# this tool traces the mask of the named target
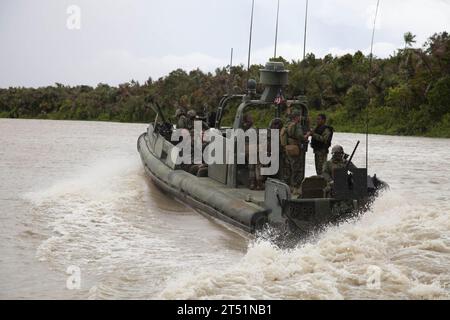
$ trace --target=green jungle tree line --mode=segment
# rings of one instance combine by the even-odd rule
[[[374,57],[370,73],[370,57],[358,52],[337,57],[329,55],[319,59],[310,53],[304,61],[287,61],[280,57],[275,60],[284,62],[290,73],[290,83],[285,92],[286,97],[306,95],[312,115],[323,112],[329,115],[330,123],[337,131],[352,132],[365,132],[368,113],[371,133],[441,137],[450,137],[450,35],[446,32],[435,34],[420,48],[412,48],[416,37],[409,32],[404,35],[405,46],[394,53],[388,58],[382,59]],[[241,64],[239,66],[217,68],[215,72],[205,73],[198,69],[188,72],[178,69],[157,80],[149,79],[142,84],[133,80],[115,87],[100,83],[96,87],[86,86],[67,86],[57,83],[53,86],[34,88],[14,87],[0,89],[0,117],[72,120],[90,120],[132,122],[149,122],[155,118],[154,111],[148,107],[146,98],[150,96],[159,102],[167,116],[172,118],[181,99],[200,114],[205,109],[213,112],[223,94],[243,92],[248,78],[258,79],[261,65],[252,65],[248,72]],[[262,126],[267,125],[271,115],[263,112],[256,120]]]

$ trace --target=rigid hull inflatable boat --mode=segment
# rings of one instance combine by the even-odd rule
[[[304,234],[330,223],[334,223],[367,209],[381,188],[386,186],[381,180],[367,175],[367,169],[358,169],[350,175],[346,169],[336,170],[332,192],[326,191],[328,184],[323,177],[312,177],[304,179],[301,189],[301,196],[292,196],[289,186],[277,179],[267,179],[264,191],[250,190],[248,182],[248,169],[246,165],[232,164],[209,164],[206,177],[198,177],[184,170],[182,166],[176,164],[172,153],[176,145],[170,141],[173,125],[165,121],[159,122],[155,120],[139,138],[137,145],[146,173],[158,187],[203,213],[214,217],[250,233],[254,233],[268,225],[293,233]],[[248,93],[243,95],[227,95],[222,98],[217,109],[214,127],[219,132],[225,132],[221,125],[223,113],[232,101],[241,101],[236,113],[232,129],[242,129],[242,121],[245,113],[252,108],[274,108],[275,117],[280,117],[280,110],[274,103],[282,88],[287,85],[288,74],[282,63],[270,62],[261,71],[260,81],[265,88],[261,97],[255,94],[256,86],[250,89]],[[305,100],[300,99],[287,101],[290,106],[301,112],[304,132],[308,132],[308,110]],[[301,152],[307,152],[304,147]]]

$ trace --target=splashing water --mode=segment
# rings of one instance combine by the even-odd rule
[[[418,204],[405,205],[405,199],[396,194],[388,193],[377,201],[372,211],[356,221],[330,228],[311,243],[302,245],[292,250],[282,250],[267,241],[257,241],[249,246],[248,252],[240,262],[224,270],[211,270],[196,274],[187,274],[172,283],[161,293],[161,297],[169,299],[179,298],[188,299],[236,299],[375,299],[379,298],[396,299],[402,298],[421,299],[449,298],[450,270],[450,238],[441,236],[450,230],[450,221],[443,215],[438,215]],[[370,286],[369,280],[373,270],[379,270],[380,283],[378,287]]]
[[[75,179],[57,184],[42,192],[26,194],[26,197],[35,204],[36,212],[45,212],[44,218],[53,234],[37,248],[37,258],[41,261],[49,261],[62,269],[70,261],[89,274],[88,282],[91,287],[89,291],[89,298],[115,298],[120,297],[151,298],[153,293],[157,291],[164,280],[164,276],[205,262],[223,259],[223,254],[219,252],[195,252],[191,249],[179,245],[178,241],[185,237],[183,225],[175,225],[170,221],[164,221],[159,215],[177,213],[179,222],[183,222],[183,215],[190,215],[189,211],[180,204],[173,204],[166,210],[155,205],[160,197],[164,197],[157,190],[146,207],[145,181],[139,162],[135,160],[109,161],[94,166]],[[137,285],[139,289],[130,290],[130,284],[132,288]],[[92,278],[101,278],[100,283]],[[140,183],[142,188],[136,188]]]

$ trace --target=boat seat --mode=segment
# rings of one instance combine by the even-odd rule
[[[301,194],[303,199],[315,199],[326,198],[327,193],[326,190],[327,186],[327,182],[326,179],[321,176],[312,176],[314,177],[305,178],[301,186]]]

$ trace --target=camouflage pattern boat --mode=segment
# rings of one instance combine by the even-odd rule
[[[367,169],[357,169],[350,175],[346,169],[336,170],[334,182],[330,193],[328,182],[322,177],[318,176],[305,178],[301,187],[301,196],[293,196],[290,187],[278,179],[274,178],[267,179],[264,190],[257,191],[249,189],[248,166],[236,164],[213,164],[208,166],[206,176],[200,177],[191,174],[181,165],[177,165],[172,155],[175,144],[170,140],[174,125],[165,121],[161,113],[160,120],[150,124],[147,131],[139,137],[137,145],[146,173],[158,187],[196,209],[201,213],[221,220],[250,233],[254,233],[269,225],[287,232],[304,235],[329,223],[334,223],[365,210],[377,195],[377,191],[386,185],[375,177],[368,176]],[[281,62],[269,62],[260,74],[260,82],[264,89],[263,95],[256,95],[256,83],[251,81],[247,93],[226,95],[221,99],[216,114],[214,126],[216,130],[223,132],[222,121],[223,115],[232,102],[240,101],[234,120],[233,129],[242,128],[242,120],[246,112],[253,108],[271,108],[275,110],[274,117],[280,117],[279,110],[275,104],[278,95],[288,82],[288,73]],[[288,105],[302,113],[302,122],[305,132],[309,131],[308,122],[308,109],[304,99],[286,101]]]

